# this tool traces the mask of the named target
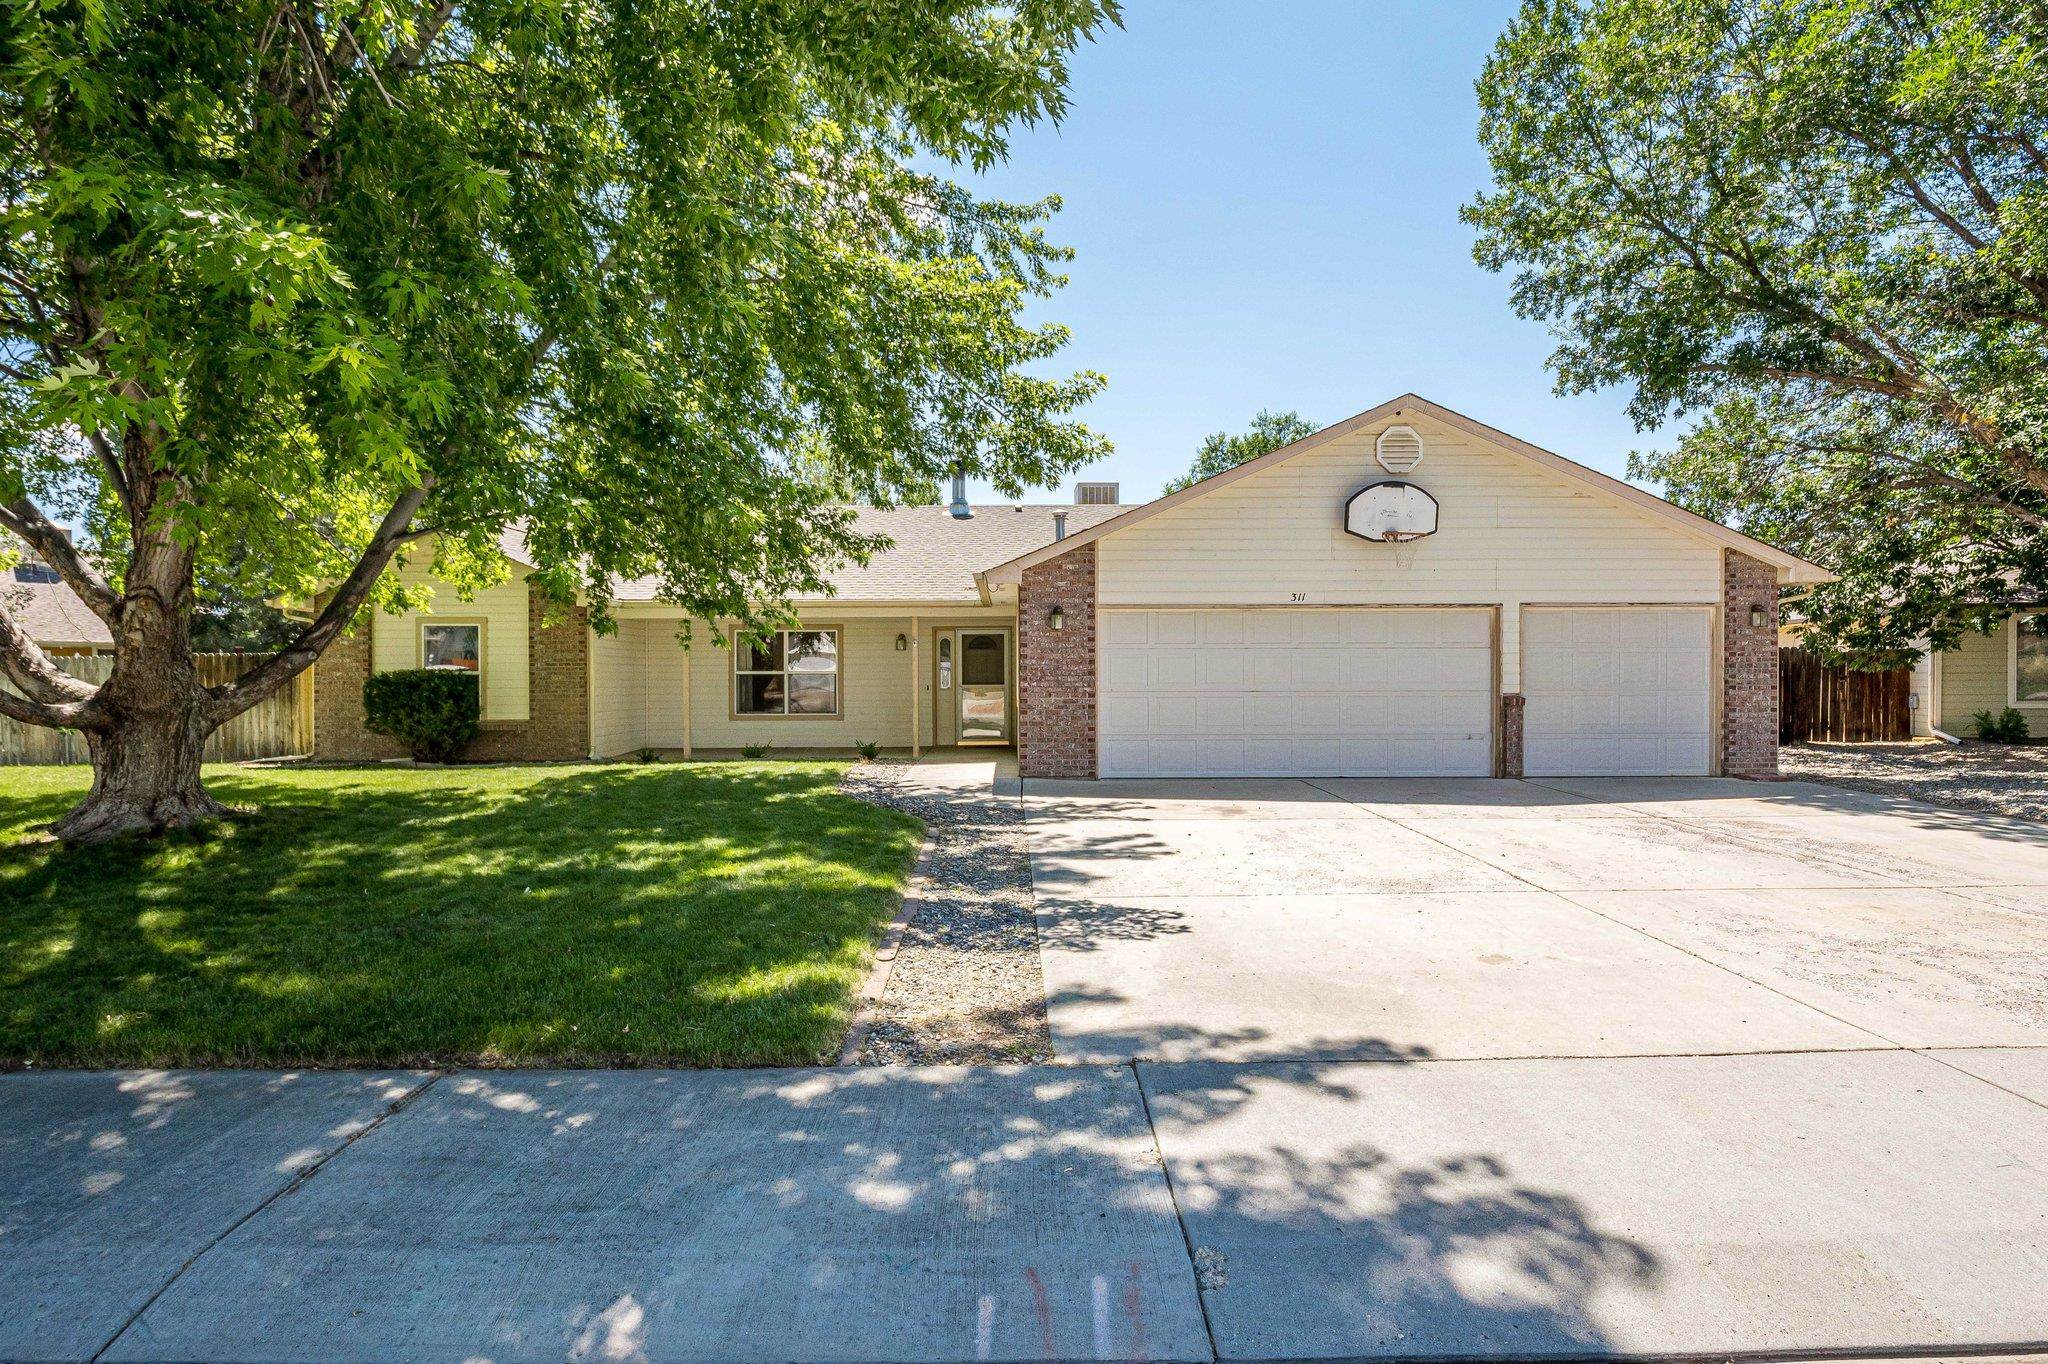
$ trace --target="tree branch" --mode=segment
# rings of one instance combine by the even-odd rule
[[[418,25],[413,42],[396,49],[389,68],[395,73],[407,72],[425,57],[455,10],[455,0],[436,0]]]
[[[322,610],[291,642],[256,667],[230,683],[208,688],[210,720],[216,726],[251,707],[315,661],[330,642],[348,627],[392,557],[410,535],[412,521],[434,484],[430,474],[415,488],[401,495],[388,511],[351,572],[335,590]]]
[[[111,626],[118,622],[120,599],[103,577],[80,556],[63,530],[52,522],[26,496],[0,507],[0,526],[22,539],[58,574],[99,618]]]
[[[62,671],[27,633],[0,598],[0,672],[19,689],[18,693],[0,689],[0,712],[17,720],[46,727],[85,727],[99,689]]]

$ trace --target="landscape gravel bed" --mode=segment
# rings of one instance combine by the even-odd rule
[[[930,850],[921,902],[905,933],[892,972],[857,1059],[860,1064],[1019,1062],[1051,1059],[1027,850],[1019,801],[985,790],[935,790],[908,783],[909,762],[882,758],[855,765],[841,784],[847,795],[909,813],[927,822]]]
[[[2048,745],[2003,745],[1966,741],[1958,747],[1932,740],[1906,743],[1788,745],[1780,751],[1780,775],[1960,808],[2048,822]]]

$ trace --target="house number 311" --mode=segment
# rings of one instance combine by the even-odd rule
[[[1307,598],[1307,594],[1303,592],[1294,592],[1290,594],[1290,601],[1296,603],[1306,602]]]

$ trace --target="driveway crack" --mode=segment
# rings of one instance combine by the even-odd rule
[[[1138,1090],[1147,1125],[1188,1259],[1188,1267],[1213,1360],[1220,1360],[1222,1356],[1210,1315],[1207,1295],[1203,1287],[1203,1269],[1201,1260],[1193,1241],[1156,1125],[1138,1059],[1134,1058],[1124,1064],[1129,1067]]]
[[[97,1364],[176,1283],[201,1259],[241,1228],[282,1198],[297,1191],[337,1156],[361,1139],[379,1128],[441,1080],[447,1072],[432,1072],[390,1102],[371,1120],[349,1134],[334,1147],[301,1170],[290,1180],[270,1193],[182,1262],[161,1285],[144,1300],[90,1357]]]

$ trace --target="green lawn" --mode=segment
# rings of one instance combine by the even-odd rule
[[[820,1062],[835,1055],[879,927],[896,910],[919,837],[916,821],[835,794],[842,763],[763,762],[703,765],[314,770],[209,769],[211,791],[259,813],[211,833],[125,847],[71,850],[22,838],[73,804],[88,782],[83,768],[0,767],[0,1065],[382,1064],[767,1064]]]

